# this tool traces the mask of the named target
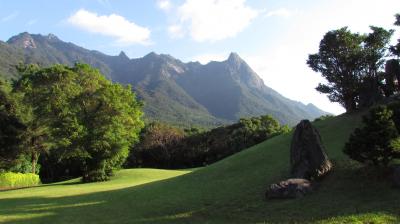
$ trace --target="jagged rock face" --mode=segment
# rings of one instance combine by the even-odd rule
[[[17,36],[10,38],[7,42],[16,46],[26,49],[26,48],[30,49],[34,49],[37,48],[36,44],[34,40],[30,34],[25,32],[26,33],[23,33],[18,36]]]
[[[332,168],[332,164],[329,160],[324,147],[319,133],[317,129],[307,120],[302,120],[296,127],[293,137],[291,145],[290,161],[291,169],[291,176],[294,178],[299,178],[312,179],[321,177],[328,173]]]
[[[289,180],[282,181],[276,184],[271,184],[266,193],[266,198],[269,199],[278,199],[293,198],[297,198],[305,196],[307,194],[311,193],[313,190],[313,186],[311,182],[309,180],[305,179],[287,179]]]

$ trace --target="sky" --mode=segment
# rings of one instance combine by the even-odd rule
[[[131,58],[142,57],[150,52],[169,54],[185,62],[198,61],[204,64],[212,60],[217,61],[224,61],[231,52],[237,52],[263,80],[265,84],[289,98],[306,104],[311,103],[326,111],[337,114],[345,111],[338,103],[331,103],[325,95],[317,92],[315,88],[319,82],[326,82],[319,74],[312,71],[305,63],[309,54],[317,53],[320,40],[326,32],[346,26],[353,32],[368,33],[370,25],[379,26],[389,29],[394,29],[394,14],[400,13],[400,0],[242,0],[56,0],[0,0],[0,40],[5,41],[11,37],[25,31],[30,33],[46,35],[52,33],[64,41],[73,43],[91,50],[97,50],[110,55],[116,55],[123,51]],[[400,37],[397,30],[392,41]]]

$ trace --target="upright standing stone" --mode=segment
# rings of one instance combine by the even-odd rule
[[[292,178],[303,178],[311,180],[311,179],[321,177],[327,173],[332,169],[332,165],[327,156],[319,133],[317,129],[307,120],[302,120],[296,127],[293,137],[291,145],[290,163],[291,167],[291,174]]]

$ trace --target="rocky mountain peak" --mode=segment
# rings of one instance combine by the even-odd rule
[[[118,56],[119,57],[125,59],[129,59],[129,58],[124,51],[121,51]]]
[[[53,41],[59,41],[59,38],[55,35],[51,33],[50,33],[46,36],[48,40]]]
[[[154,52],[151,52],[149,53],[142,58],[145,58],[150,59],[154,59],[159,58],[159,55]]]
[[[26,32],[24,32],[10,38],[6,43],[19,47],[26,49],[24,48],[30,48],[34,49],[37,48],[36,44],[34,40],[30,34]]]
[[[233,52],[231,54],[230,52],[229,58],[228,56],[227,62],[233,64],[238,65],[242,63],[243,61],[243,60],[237,53]]]

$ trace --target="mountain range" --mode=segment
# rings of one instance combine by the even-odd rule
[[[110,80],[124,84],[130,84],[137,95],[145,104],[144,108],[146,118],[150,120],[158,120],[186,127],[193,126],[212,127],[237,121],[239,118],[270,114],[282,123],[292,126],[302,119],[312,119],[327,114],[312,104],[307,105],[287,98],[265,85],[263,81],[237,53],[231,53],[227,60],[219,62],[212,61],[204,65],[197,62],[191,62],[185,63],[169,55],[163,54],[150,53],[141,58],[131,59],[123,52],[116,56],[109,56],[98,51],[88,50],[71,43],[62,41],[53,34],[45,35],[24,33],[12,37],[6,42],[0,41],[0,75],[7,79],[19,78],[15,66],[20,63],[35,63],[45,67],[54,64],[61,64],[72,65],[77,62],[87,63],[97,68]]]

